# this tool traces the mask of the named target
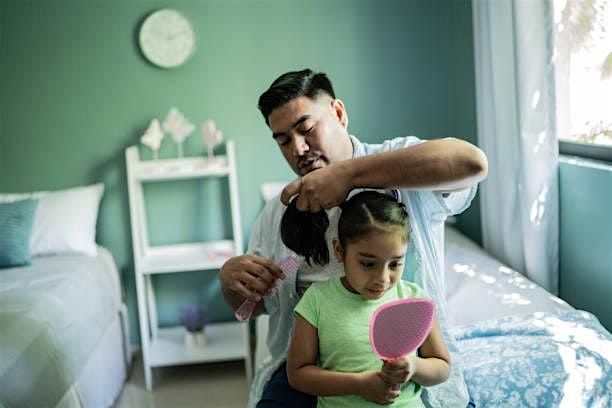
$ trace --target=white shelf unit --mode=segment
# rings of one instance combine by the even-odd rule
[[[152,371],[154,367],[235,360],[244,360],[247,380],[251,381],[252,363],[248,324],[238,322],[216,323],[208,324],[205,329],[206,345],[198,347],[186,347],[184,339],[185,329],[181,326],[160,329],[158,322],[156,302],[152,279],[152,275],[192,271],[218,271],[229,257],[242,254],[243,243],[240,217],[234,146],[233,141],[227,141],[225,156],[215,156],[214,162],[202,157],[140,161],[139,146],[128,147],[125,152],[126,160],[132,239],[140,330],[146,388],[151,391],[153,384]],[[149,182],[168,182],[209,177],[224,178],[229,183],[230,206],[232,225],[232,239],[214,241],[152,246],[149,244],[143,184]]]

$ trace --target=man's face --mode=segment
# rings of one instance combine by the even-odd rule
[[[321,95],[314,100],[304,96],[296,98],[273,110],[269,116],[269,125],[284,157],[295,173],[301,176],[335,162],[351,158],[353,153],[352,146],[347,130],[348,118],[342,102],[327,95]]]

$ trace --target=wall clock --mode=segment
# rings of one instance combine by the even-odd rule
[[[146,59],[155,65],[164,68],[172,68],[182,65],[192,55],[195,48],[195,33],[193,27],[187,18],[177,11],[172,9],[160,9],[147,16],[140,28],[139,35],[139,44],[142,52]]]

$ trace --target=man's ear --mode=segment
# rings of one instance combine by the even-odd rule
[[[332,108],[336,116],[344,128],[347,129],[348,125],[348,114],[343,103],[340,99],[333,99],[331,103],[332,104]]]
[[[338,239],[334,238],[332,241],[332,245],[334,250],[334,252],[336,259],[339,263],[343,263],[344,257],[344,251]]]

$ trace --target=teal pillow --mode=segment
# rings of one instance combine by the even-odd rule
[[[0,268],[26,265],[30,264],[30,256],[29,245],[33,222],[38,200],[30,199],[4,203],[0,203]]]

